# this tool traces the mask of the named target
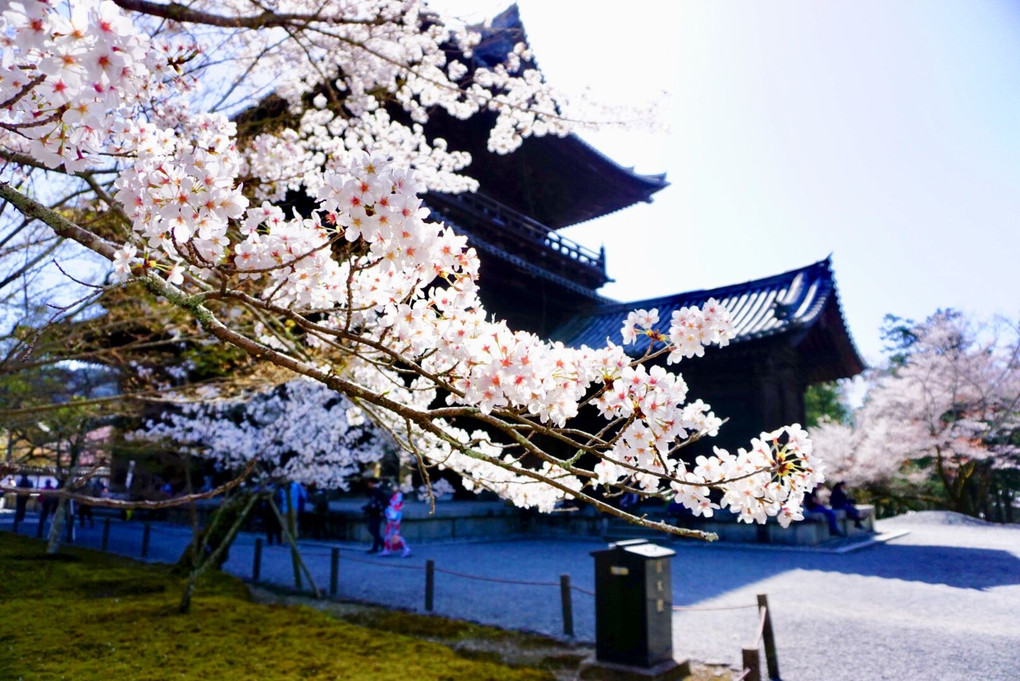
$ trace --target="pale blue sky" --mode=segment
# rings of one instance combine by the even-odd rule
[[[734,283],[806,265],[832,253],[845,315],[863,356],[871,362],[880,359],[878,329],[885,312],[921,319],[939,307],[955,307],[983,315],[1020,313],[1020,187],[1020,5],[1005,0],[808,2],[583,2],[519,0],[522,18],[541,68],[555,85],[590,85],[596,98],[613,105],[653,101],[659,91],[669,91],[661,115],[669,130],[610,130],[582,135],[614,159],[648,173],[665,172],[671,184],[654,202],[566,230],[566,235],[593,247],[605,243],[612,284],[602,290],[607,296],[631,300]],[[445,0],[436,6],[469,7],[473,18],[497,13],[507,2]]]

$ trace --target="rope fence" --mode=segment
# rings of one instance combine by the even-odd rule
[[[435,573],[475,581],[519,586],[560,588],[563,634],[568,637],[574,637],[572,592],[596,597],[595,591],[571,584],[569,574],[562,574],[558,582],[493,577],[437,567],[434,560],[428,560],[423,564],[410,564],[402,562],[373,560],[352,556],[350,550],[335,547],[320,549],[305,547],[300,552],[306,556],[328,557],[330,564],[329,596],[336,598],[339,588],[340,562],[345,561],[374,567],[425,571],[424,608],[426,612],[434,612]],[[699,606],[670,606],[673,612],[697,612],[730,611],[758,608],[759,616],[753,643],[741,648],[742,670],[733,681],[754,681],[779,680],[779,673],[774,635],[766,594],[757,594],[757,603],[741,605]],[[107,516],[102,522],[101,551],[109,551],[112,525],[116,524],[121,530],[128,529],[134,532],[141,531],[140,557],[148,559],[151,533],[179,538],[190,535],[190,527],[188,532],[168,530],[147,522],[124,520],[113,521]],[[264,547],[262,538],[255,538],[252,557],[251,581],[257,583],[262,580],[262,566]],[[760,652],[763,644],[768,677],[762,675]],[[41,523],[37,529],[37,535],[42,536]],[[315,589],[315,597],[323,597],[322,593]],[[15,522],[13,529],[17,534],[19,522]]]
[[[340,560],[377,567],[418,570],[425,570],[425,611],[430,612],[434,611],[435,573],[476,581],[512,585],[560,588],[563,629],[564,636],[574,637],[572,591],[592,597],[596,596],[595,591],[571,584],[569,574],[562,574],[559,582],[515,579],[486,576],[437,567],[433,560],[428,560],[424,565],[372,560],[350,556],[349,551],[341,553],[340,548],[334,548],[329,551],[305,550],[306,555],[330,556],[331,562],[330,596],[335,597],[337,593]],[[760,613],[758,632],[753,647],[755,654],[755,666],[749,667],[749,657],[745,657],[745,667],[739,679],[761,680],[757,654],[761,641],[765,640],[766,656],[770,679],[779,679],[770,618],[768,614],[766,596],[760,594],[757,603],[740,605],[700,606],[672,606],[673,612],[710,612],[758,609]],[[253,581],[258,581],[261,539],[257,539],[253,570]]]
[[[342,553],[340,548],[334,548],[327,551],[312,549],[305,549],[301,552],[307,556],[330,557],[330,582],[329,597],[336,597],[339,583],[339,562],[344,561],[383,568],[425,570],[425,589],[424,608],[426,612],[434,612],[435,582],[435,574],[439,573],[462,579],[519,586],[559,587],[561,592],[561,604],[563,632],[566,637],[574,637],[572,591],[575,590],[594,597],[594,592],[583,588],[570,586],[570,575],[562,574],[559,582],[516,579],[486,576],[436,567],[434,560],[427,560],[425,565],[373,560],[350,556],[348,550]],[[252,581],[259,581],[261,573],[262,547],[262,539],[256,538],[253,556]]]
[[[736,610],[758,608],[759,606],[755,604],[750,604],[748,605],[722,606],[673,606],[673,611],[719,611]]]
[[[502,578],[487,577],[479,575],[474,575],[441,568],[435,568],[436,572],[447,574],[458,577],[472,580],[515,585],[555,587],[561,586],[559,582],[530,581],[528,580],[517,580]]]

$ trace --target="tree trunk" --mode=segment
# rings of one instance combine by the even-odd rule
[[[192,541],[185,549],[175,565],[174,571],[179,574],[187,574],[193,571],[196,565],[202,562],[205,556],[214,552],[223,547],[222,551],[217,554],[220,558],[215,566],[219,570],[229,557],[229,546],[236,534],[231,528],[237,523],[243,523],[252,507],[251,500],[258,497],[244,492],[224,500],[212,514],[206,526],[194,534]]]
[[[61,497],[54,513],[48,538],[46,554],[56,554],[61,544],[61,534],[68,515],[67,510],[70,500]],[[84,424],[81,425],[78,439],[71,441],[71,457],[68,472],[57,486],[61,488],[66,487],[71,483],[80,458],[80,439],[83,438]],[[59,446],[57,452],[57,464],[59,469]],[[74,518],[70,517],[70,522],[74,523]]]
[[[178,609],[181,614],[189,613],[193,596],[199,579],[209,567],[215,565],[218,570],[227,559],[228,549],[236,537],[249,513],[258,499],[259,494],[242,494],[232,500],[244,499],[243,508],[238,512],[233,514],[232,521],[226,531],[218,536],[220,541],[214,548],[204,542],[193,544],[196,548],[190,551],[186,550],[186,554],[190,554],[194,561],[188,576]],[[210,523],[210,530],[217,525],[222,525],[220,516]]]
[[[67,499],[61,498],[58,503],[57,507],[53,514],[49,534],[48,532],[46,553],[50,555],[58,553],[61,543],[61,535],[64,527]]]
[[[292,563],[296,565],[296,570],[303,571],[307,579],[314,594],[319,597],[321,594],[309,570],[300,555],[295,536],[290,530],[289,524],[285,520],[279,509],[270,497],[270,505],[278,520],[281,524],[282,530],[291,548]],[[295,579],[295,584],[297,589],[301,589],[300,572],[296,572]]]
[[[291,558],[295,587],[299,592],[302,588],[300,557],[297,550],[296,541],[298,536],[296,518],[295,500],[292,493],[292,486],[287,484],[286,489],[287,511],[285,519],[285,527],[290,536],[289,540],[291,547]]]

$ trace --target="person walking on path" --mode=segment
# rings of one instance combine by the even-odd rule
[[[16,498],[15,503],[15,523],[18,524],[24,520],[26,513],[28,500],[30,495],[27,493],[19,493]],[[17,484],[17,487],[28,490],[33,488],[33,484],[26,474],[23,474]]]
[[[307,514],[308,516],[307,522],[308,530],[314,539],[325,539],[328,533],[329,503],[327,491],[314,486],[310,494],[311,513]]]
[[[55,511],[59,500],[49,492],[55,491],[55,489],[51,480],[47,480],[40,494],[39,500],[40,502],[40,513],[36,536],[41,539],[43,533],[43,529],[50,514]]]
[[[79,502],[78,507],[78,516],[81,528],[84,529],[87,518],[90,527],[94,527],[94,519],[93,510],[91,505],[83,502]],[[101,497],[105,486],[101,481],[97,480],[90,486],[89,494],[94,497]]]
[[[400,534],[400,527],[402,519],[403,503],[403,494],[398,488],[390,498],[385,511],[386,522],[384,548],[380,555],[387,555],[401,551],[401,557],[407,558],[411,552],[409,547]]]
[[[308,499],[308,495],[304,488],[298,481],[284,483],[277,489],[276,503],[282,517],[286,523],[286,528],[295,541],[299,536],[299,519],[304,512]]]
[[[268,494],[260,500],[259,510],[262,523],[266,536],[266,541],[267,545],[282,544],[282,526],[276,512],[274,511],[273,506],[272,494]]]
[[[379,479],[373,477],[366,480],[368,491],[369,501],[362,508],[366,521],[367,528],[373,540],[372,546],[366,553],[377,553],[384,548],[385,544],[380,529],[384,513],[388,506],[388,500],[380,485]]]

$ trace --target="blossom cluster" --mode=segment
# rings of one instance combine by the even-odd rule
[[[12,2],[0,16],[0,99],[0,142],[4,147],[22,152],[47,167],[63,166],[71,171],[87,169],[105,152],[116,130],[164,95],[165,80],[179,77],[173,65],[195,48],[185,44],[158,46],[139,32],[113,1],[77,0],[66,15],[53,9],[53,3],[42,0]]]
[[[695,469],[678,474],[678,482],[672,483],[677,501],[698,514],[711,516],[713,508],[728,507],[737,512],[739,521],[764,523],[768,516],[775,516],[783,527],[803,518],[802,500],[805,493],[813,489],[825,479],[821,462],[814,456],[812,444],[803,428],[796,425],[781,428],[753,439],[749,450],[740,449],[735,455],[717,448],[715,457],[697,457]],[[704,487],[697,484],[716,479],[730,479],[718,507],[710,501]]]
[[[117,148],[135,151],[136,161],[122,172],[116,183],[118,190],[114,197],[123,208],[145,246],[165,253],[174,264],[172,280],[178,284],[182,279],[180,262],[186,253],[191,261],[202,267],[210,267],[219,263],[229,242],[226,236],[230,220],[240,217],[248,202],[236,184],[239,158],[233,148],[234,125],[221,116],[207,114],[186,119],[188,124],[178,135],[169,128],[159,128],[146,122],[129,122],[116,134]],[[121,264],[117,274],[126,275],[125,267]]]
[[[662,331],[657,309],[647,310],[641,309],[633,311],[627,316],[622,331],[624,344],[635,344],[639,337],[647,337],[653,340],[668,340],[671,350],[667,357],[667,363],[672,364],[684,358],[700,357],[704,355],[705,348],[711,345],[726,346],[734,334],[732,320],[726,309],[714,298],[709,298],[702,307],[684,307],[673,312],[667,331]]]
[[[0,13],[0,102],[0,142],[48,167],[77,171],[92,167],[103,154],[123,154],[124,149],[110,149],[112,139],[125,122],[160,116],[159,109],[187,92],[189,99],[200,100],[185,72],[205,67],[201,46],[192,39],[204,35],[230,58],[255,86],[248,88],[237,82],[223,98],[252,96],[268,81],[293,109],[300,109],[308,92],[319,92],[296,126],[242,144],[244,170],[263,180],[254,191],[259,197],[278,201],[287,189],[317,189],[305,183],[305,172],[351,150],[373,149],[415,169],[429,189],[460,191],[476,189],[478,183],[460,172],[471,162],[469,153],[448,149],[445,139],[427,140],[422,126],[436,107],[461,120],[490,109],[498,114],[488,146],[504,154],[517,148],[525,137],[569,132],[552,90],[531,63],[525,44],[516,45],[504,64],[467,66],[456,54],[469,61],[479,35],[456,21],[439,22],[417,2],[395,3],[385,0],[324,6],[315,0],[290,0],[279,12],[308,19],[299,22],[302,40],[283,41],[271,30],[182,32],[172,24],[157,41],[146,35],[111,0],[21,0]],[[199,0],[188,5],[197,14],[249,13],[249,2]],[[392,100],[411,115],[411,125],[394,119],[384,105]]]

